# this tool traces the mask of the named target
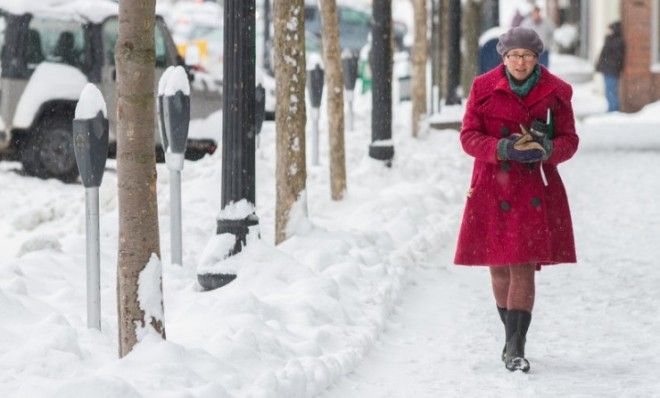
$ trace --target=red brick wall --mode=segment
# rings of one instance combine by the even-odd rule
[[[621,97],[621,110],[627,112],[636,112],[645,105],[660,99],[660,74],[650,72],[651,58],[651,43],[652,27],[651,23],[652,13],[652,0],[622,0],[621,5],[621,18],[626,49],[624,69],[621,79],[620,93]]]

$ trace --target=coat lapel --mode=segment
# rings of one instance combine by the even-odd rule
[[[538,82],[537,83],[528,94],[528,95],[522,98],[524,105],[529,108],[533,107],[536,103],[540,101],[549,95],[555,90],[555,86],[551,82],[548,74],[548,70],[542,67],[542,72]]]

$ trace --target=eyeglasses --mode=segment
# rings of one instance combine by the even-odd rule
[[[507,54],[504,56],[508,59],[506,60],[515,61],[520,61],[522,60],[526,62],[530,62],[538,57],[534,54],[528,53],[520,55],[521,54]]]

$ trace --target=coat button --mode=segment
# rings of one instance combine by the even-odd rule
[[[502,127],[500,131],[502,137],[506,137],[510,135],[510,132],[508,128],[506,127]]]
[[[526,163],[528,170],[534,170],[536,167],[536,162],[532,162],[534,163]]]
[[[506,161],[502,161],[504,162],[501,162],[500,167],[502,171],[507,172],[510,170],[511,166],[510,162]]]
[[[531,201],[531,205],[534,207],[539,207],[541,204],[541,199],[537,197],[533,197]]]
[[[511,206],[507,201],[504,200],[500,202],[500,208],[501,210],[506,212],[510,210]]]

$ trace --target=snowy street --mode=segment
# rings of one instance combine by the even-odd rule
[[[277,247],[273,245],[275,181],[275,123],[265,123],[257,153],[257,207],[262,239],[251,241],[244,252],[228,261],[239,271],[237,280],[214,292],[201,292],[196,282],[196,263],[214,232],[220,200],[221,152],[196,162],[186,162],[183,172],[183,267],[170,264],[168,176],[164,163],[157,166],[166,341],[148,337],[123,359],[117,359],[116,279],[117,210],[115,162],[111,161],[101,189],[101,258],[102,332],[86,329],[84,187],[22,176],[19,162],[0,161],[0,316],[0,397],[313,397],[653,397],[660,391],[660,279],[658,233],[660,229],[660,178],[660,140],[657,102],[637,114],[593,115],[576,125],[582,142],[576,156],[559,167],[567,189],[576,237],[578,265],[547,266],[537,274],[537,298],[526,349],[532,368],[529,374],[507,372],[500,359],[504,331],[495,309],[486,268],[456,267],[452,261],[472,160],[462,152],[456,131],[427,131],[418,140],[410,137],[410,103],[397,104],[394,114],[395,165],[389,170],[366,156],[370,135],[369,97],[365,96],[357,102],[356,130],[346,132],[348,193],[342,202],[331,202],[328,183],[326,119],[321,119],[321,166],[308,168],[309,219],[300,219],[294,237]],[[591,100],[591,86],[577,87],[574,101]],[[593,104],[575,103],[577,109]]]

